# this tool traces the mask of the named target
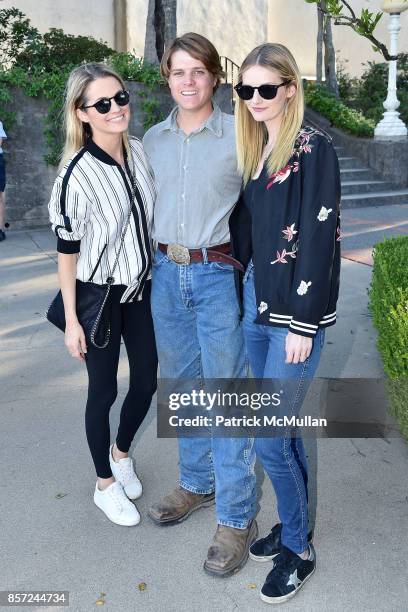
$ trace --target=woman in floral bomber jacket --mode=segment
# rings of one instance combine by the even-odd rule
[[[296,62],[287,48],[278,44],[264,44],[253,50],[242,65],[236,90],[239,96],[236,114],[238,161],[243,175],[244,189],[230,220],[234,256],[248,267],[243,282],[244,330],[249,359],[255,377],[269,382],[272,391],[279,390],[281,398],[280,414],[289,417],[298,415],[309,385],[318,365],[324,341],[325,327],[335,324],[340,270],[340,183],[338,161],[329,136],[310,127],[303,126],[304,102],[301,78]],[[280,523],[274,526],[268,536],[254,543],[249,550],[251,558],[262,561],[277,557],[261,591],[261,598],[268,603],[277,603],[292,597],[315,570],[315,552],[308,536],[307,462],[302,438],[287,426],[255,439],[255,450],[273,484],[277,498]]]

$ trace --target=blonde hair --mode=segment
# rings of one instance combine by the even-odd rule
[[[304,97],[301,76],[295,60],[291,53],[283,44],[266,43],[255,48],[245,59],[239,71],[238,81],[242,83],[242,76],[247,69],[255,65],[259,65],[276,71],[284,81],[291,81],[285,86],[295,85],[297,91],[291,98],[287,98],[284,114],[275,145],[267,161],[267,167],[269,176],[278,171],[286,165],[291,156],[297,135],[303,122],[304,112]],[[244,185],[248,182],[257,170],[268,135],[264,122],[256,122],[247,107],[245,101],[238,99],[236,110],[236,126],[238,167],[243,176]]]
[[[86,95],[89,84],[94,81],[100,78],[112,77],[116,79],[124,90],[126,85],[118,74],[105,64],[99,63],[88,63],[79,66],[72,70],[68,78],[65,93],[64,112],[64,127],[65,141],[63,151],[61,157],[60,168],[62,168],[73,155],[77,151],[85,144],[88,138],[92,136],[92,131],[89,124],[81,121],[77,115],[76,111],[87,103]],[[124,132],[122,136],[124,144],[129,153],[129,145],[127,132]]]

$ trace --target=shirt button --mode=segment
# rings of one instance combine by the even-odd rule
[[[181,222],[180,227],[184,227],[184,223],[182,223]]]
[[[184,199],[185,198],[185,194],[183,193],[181,197]]]
[[[183,168],[185,171],[187,168],[187,166],[184,165]]]

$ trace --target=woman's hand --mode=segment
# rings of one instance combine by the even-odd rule
[[[295,364],[302,363],[308,358],[311,352],[313,344],[312,338],[299,335],[289,331],[286,337],[285,347],[286,351],[286,358],[285,363],[291,363]]]
[[[82,362],[84,362],[84,356],[87,352],[87,349],[85,337],[83,329],[77,319],[72,321],[67,321],[65,331],[65,344],[71,356],[76,358]]]
[[[84,363],[84,355],[87,351],[85,336],[76,314],[76,277],[77,253],[70,254],[58,253],[58,274],[64,305],[64,309],[66,322],[65,335],[65,345],[72,356]]]

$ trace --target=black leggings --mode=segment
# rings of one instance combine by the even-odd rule
[[[89,381],[85,420],[87,439],[98,477],[109,478],[112,474],[109,463],[110,430],[109,421],[109,412],[117,396],[117,373],[119,360],[121,337],[123,337],[127,352],[130,372],[129,389],[121,410],[119,427],[116,441],[118,449],[123,452],[128,452],[134,436],[147,413],[157,386],[157,355],[150,306],[151,281],[147,281],[143,291],[143,301],[119,304],[125,286],[112,286],[111,336],[108,346],[102,350],[88,345],[86,359]]]

